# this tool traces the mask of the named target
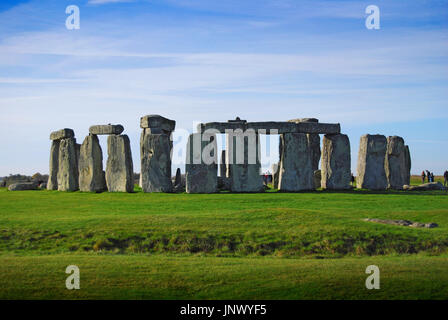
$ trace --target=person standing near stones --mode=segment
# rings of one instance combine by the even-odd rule
[[[448,184],[448,171],[447,169],[444,173],[444,186],[447,186]]]
[[[421,176],[422,180],[422,184],[426,183],[425,182],[426,176],[425,171],[422,171]]]

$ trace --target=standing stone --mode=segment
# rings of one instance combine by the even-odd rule
[[[103,161],[102,150],[97,135],[90,134],[85,139],[81,147],[78,165],[79,165],[79,187],[81,191],[88,192],[104,192],[107,188],[105,178],[103,171]]]
[[[260,162],[259,135],[253,130],[248,130],[245,132],[239,129],[227,134],[226,151],[227,175],[229,179],[230,190],[233,192],[263,192],[264,188],[263,179],[260,173],[261,166]]]
[[[175,177],[174,186],[176,186],[180,185],[181,181],[181,172],[180,168],[177,168]]]
[[[141,186],[144,192],[173,192],[173,187],[171,177],[171,157],[173,146],[171,135],[175,128],[176,122],[158,115],[147,115],[140,118],[140,126],[143,130],[140,141],[141,167]]]
[[[81,144],[76,143],[75,148],[76,152],[76,156],[78,169],[78,176],[79,174],[79,164],[80,154]]]
[[[212,193],[217,192],[218,183],[217,178],[217,148],[216,135],[209,135],[205,136],[200,133],[190,134],[187,146],[186,173],[186,193]]]
[[[130,141],[127,135],[110,135],[107,140],[108,146],[108,156],[106,168],[106,183],[109,192],[133,192],[134,187],[133,166],[131,150],[130,145]]]
[[[274,189],[278,189],[279,179],[280,166],[279,165],[280,161],[279,163],[275,163],[271,166],[272,174],[272,185]]]
[[[411,173],[411,169],[412,165],[410,152],[409,147],[408,145],[405,145],[405,150],[406,170],[405,184],[410,185]]]
[[[319,134],[307,134],[307,138],[310,152],[311,156],[311,160],[312,170],[315,171],[319,169],[319,162],[321,157],[320,138]]]
[[[407,184],[407,164],[405,147],[403,138],[396,136],[391,136],[387,138],[387,152],[385,162],[385,168],[386,174],[388,181],[388,188],[398,190],[402,190],[404,185]]]
[[[321,186],[323,189],[336,190],[342,190],[351,189],[351,163],[350,144],[348,136],[344,134],[336,134],[334,135],[325,135],[323,139],[322,166],[321,174],[322,174]]]
[[[311,153],[312,169],[315,171],[319,169],[319,162],[321,158],[320,138],[319,134],[307,134],[307,136],[310,152]],[[318,119],[314,118],[300,118],[296,119],[292,119],[287,122],[302,123],[318,123],[319,121]]]
[[[357,176],[356,178],[357,188],[375,190],[385,190],[388,185],[384,165],[387,147],[387,141],[385,136],[381,135],[370,135],[369,134],[361,136],[358,157]]]
[[[169,135],[165,134],[150,134],[146,128],[142,133],[141,142],[141,166],[142,188],[144,192],[172,192],[173,188],[171,178],[171,162],[172,142]]]
[[[321,179],[322,175],[321,174],[321,170],[315,170],[314,173],[314,188],[317,189],[321,188]]]
[[[50,165],[49,176],[47,185],[47,189],[50,190],[57,190],[58,188],[58,180],[59,156],[60,140],[53,140],[52,143],[50,153]]]
[[[279,177],[279,190],[284,191],[293,192],[314,189],[314,171],[312,167],[312,162],[310,150],[308,142],[307,135],[303,133],[287,133],[281,135],[282,144],[282,156]]]
[[[224,150],[222,150],[221,155],[220,168],[219,166],[220,172],[220,176],[221,178],[225,178],[227,177],[227,173],[226,156],[226,151]]]
[[[76,151],[76,138],[66,138],[60,140],[59,152],[58,159],[58,176],[57,174],[58,190],[61,191],[74,191],[78,190],[79,186],[78,179],[78,167]]]

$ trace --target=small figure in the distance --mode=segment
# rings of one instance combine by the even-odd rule
[[[444,186],[448,186],[448,171],[447,169],[444,173]]]
[[[422,184],[426,183],[425,182],[426,176],[425,171],[422,171],[421,176],[422,180]]]

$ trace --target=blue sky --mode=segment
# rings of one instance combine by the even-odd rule
[[[192,130],[193,123],[233,119],[237,116],[250,121],[281,120],[304,117],[317,117],[322,122],[341,123],[342,131],[350,136],[352,152],[352,171],[355,173],[359,138],[364,133],[402,136],[410,147],[414,174],[429,169],[439,175],[448,168],[448,1],[398,0],[377,1],[217,0],[78,1],[41,0],[37,1],[2,1],[0,5],[0,134],[0,176],[16,173],[47,173],[51,131],[66,127],[74,129],[80,144],[92,124],[121,123],[130,137],[135,171],[139,172],[139,118],[146,114],[160,114],[177,121],[178,135],[174,146],[185,145],[185,133]],[[366,6],[374,4],[381,9],[381,30],[369,30],[365,28]],[[67,30],[65,7],[76,4],[80,9],[81,25],[80,30]],[[274,140],[270,145],[275,159],[277,150]],[[104,155],[106,151],[105,138],[101,138]]]

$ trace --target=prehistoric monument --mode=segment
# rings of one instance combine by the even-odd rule
[[[121,135],[124,129],[122,125],[112,125],[97,125],[89,127],[89,134],[85,139],[82,145],[76,144],[76,140],[72,129],[64,129],[51,133],[50,138],[52,142],[50,154],[50,173],[47,188],[48,190],[71,191],[81,190],[87,192],[101,192],[107,190],[110,192],[132,192],[134,187],[133,184],[133,165],[129,139],[127,135]],[[108,157],[107,161],[106,172],[103,171],[103,160],[102,151],[97,135],[108,135]]]
[[[272,165],[273,177],[273,186],[281,191],[294,192],[313,190],[320,187],[329,190],[351,190],[351,150],[348,136],[341,133],[340,124],[321,123],[315,118],[295,119],[283,122],[249,122],[238,118],[224,122],[200,123],[196,132],[189,136],[186,155],[185,179],[178,168],[174,182],[171,176],[171,159],[173,148],[172,133],[175,129],[176,122],[158,115],[147,115],[140,118],[140,126],[143,130],[140,139],[140,156],[141,164],[140,185],[144,192],[180,192],[184,186],[187,193],[214,193],[224,189],[233,192],[263,192],[265,188],[260,171],[261,167],[259,135],[264,134],[275,134],[280,136],[279,150],[280,158],[278,163]],[[51,133],[50,172],[47,186],[48,190],[98,192],[132,192],[134,187],[132,158],[129,137],[123,134],[123,125],[92,125],[82,145],[77,144],[73,129],[64,129]],[[363,135],[360,141],[357,174],[357,187],[370,190],[402,189],[410,180],[411,159],[409,149],[400,136],[387,137],[380,135]],[[108,135],[108,156],[106,170],[103,172],[103,154],[97,135]],[[222,152],[218,163],[217,134],[226,134],[226,148]],[[320,134],[324,135],[321,149]]]

